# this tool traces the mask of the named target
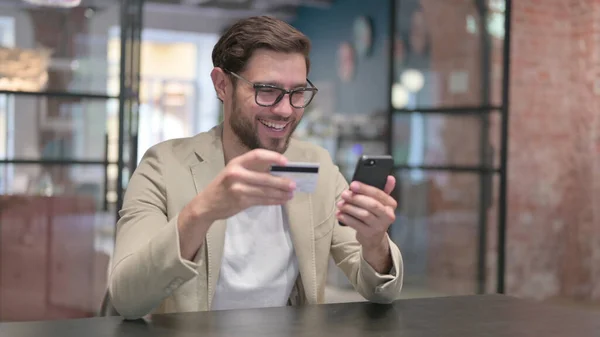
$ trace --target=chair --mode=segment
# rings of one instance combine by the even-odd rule
[[[102,301],[98,315],[99,316],[103,317],[116,316],[120,316],[120,315],[117,311],[112,304],[109,292],[107,290]]]

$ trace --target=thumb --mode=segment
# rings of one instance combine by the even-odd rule
[[[387,181],[384,190],[384,192],[389,195],[394,189],[396,185],[396,181],[395,177],[390,175],[390,176],[387,177]]]
[[[267,171],[271,165],[287,165],[287,158],[280,153],[263,149],[257,149],[249,152],[245,154],[240,157],[240,164],[244,167],[251,170],[263,171]]]

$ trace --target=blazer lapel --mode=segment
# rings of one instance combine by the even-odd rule
[[[316,259],[315,257],[314,226],[312,213],[311,196],[307,193],[296,193],[293,199],[285,205],[284,209],[287,215],[296,256],[298,261],[300,274],[308,303],[317,303]],[[285,154],[289,161],[304,161],[303,153],[295,148],[292,141],[288,150]]]
[[[195,140],[195,153],[198,158],[190,167],[197,193],[203,190],[224,168],[224,159],[221,138],[221,127],[219,126],[206,133],[198,135]],[[226,220],[219,220],[212,224],[206,235],[205,244],[203,248],[207,262],[207,298],[205,310],[210,310],[221,266],[226,228]],[[197,258],[200,259],[201,255],[199,252]]]

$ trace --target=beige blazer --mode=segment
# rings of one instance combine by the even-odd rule
[[[224,159],[221,140],[222,125],[190,138],[166,141],[149,149],[129,181],[117,227],[116,244],[109,276],[109,291],[114,308],[125,318],[136,319],[152,313],[163,313],[210,310],[221,264],[226,224],[225,220],[215,222],[208,231],[205,242],[193,262],[181,259],[177,226],[178,212],[224,168]],[[288,302],[292,305],[323,303],[329,258],[331,256],[339,268],[343,271],[357,291],[368,300],[375,302],[391,302],[399,297],[403,279],[403,266],[401,254],[397,246],[390,241],[393,263],[392,275],[380,275],[362,258],[360,245],[355,238],[355,231],[348,227],[339,226],[335,216],[336,202],[348,185],[326,150],[306,142],[292,140],[285,156],[291,161],[320,162],[318,186],[313,194],[299,193],[283,208],[289,219],[293,242],[299,265],[299,276]]]

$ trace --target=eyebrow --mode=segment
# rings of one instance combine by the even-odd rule
[[[286,88],[285,87],[282,83],[273,81],[257,81],[255,82],[256,84],[269,85],[274,86],[282,88]],[[292,88],[304,88],[308,87],[308,81],[305,81],[305,82],[298,84],[293,85]]]

